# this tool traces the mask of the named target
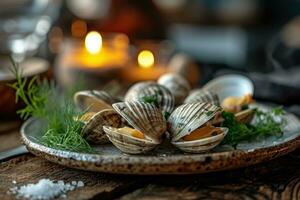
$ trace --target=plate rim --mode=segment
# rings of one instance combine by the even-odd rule
[[[184,174],[205,173],[213,171],[220,171],[248,166],[273,159],[291,152],[300,147],[300,134],[294,138],[290,140],[273,146],[260,148],[249,151],[237,150],[222,152],[215,152],[200,154],[185,154],[169,156],[163,156],[147,155],[147,159],[142,155],[130,155],[126,154],[118,155],[113,155],[95,154],[74,152],[63,150],[55,149],[36,142],[28,138],[25,130],[27,126],[39,120],[35,118],[30,118],[24,122],[21,128],[21,139],[31,153],[43,157],[49,161],[73,168],[81,169],[91,171],[104,172],[120,174],[138,174],[142,175],[161,174]],[[162,169],[168,166],[170,170]],[[222,165],[218,165],[223,162],[228,164]],[[208,165],[216,163],[213,167]],[[233,164],[228,163],[232,159]]]

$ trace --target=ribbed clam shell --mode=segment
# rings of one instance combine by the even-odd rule
[[[184,101],[184,103],[189,103],[206,102],[211,103],[215,105],[219,105],[219,99],[217,95],[213,92],[207,90],[201,89],[196,89],[191,92]]]
[[[106,136],[105,132],[103,131],[103,127],[104,125],[116,127],[116,128],[121,127],[124,125],[122,118],[119,114],[112,109],[105,109],[93,115],[85,124],[82,129],[82,132],[88,141],[97,144],[103,144],[109,142],[108,138]]]
[[[140,92],[146,87],[150,85],[152,85],[156,83],[153,81],[145,81],[143,82],[139,82],[131,86],[126,93],[124,97],[124,101],[135,101],[137,98]]]
[[[173,73],[169,73],[162,76],[158,79],[158,84],[165,86],[173,95],[175,99],[175,104],[178,105],[182,103],[183,101],[187,96],[189,92],[191,87],[187,80],[182,76],[178,74]]]
[[[164,112],[162,113],[166,113],[170,114],[173,111],[175,102],[174,97],[170,91],[165,87],[154,82],[143,82],[143,85],[136,85],[132,87],[138,88],[135,92],[131,92],[131,94],[127,94],[125,98],[125,101],[145,101],[145,99],[154,97],[155,98],[158,105],[155,106],[157,106]]]
[[[209,137],[197,140],[191,141],[176,141],[172,142],[173,145],[185,152],[192,153],[201,153],[206,152],[212,149],[218,145],[223,140],[226,135],[228,131],[228,128],[219,128],[223,131],[222,132],[214,136]]]
[[[125,134],[124,135],[121,131],[116,128],[108,126],[104,126],[103,128],[106,133],[107,136],[112,143],[119,149],[123,152],[125,153],[132,154],[142,154],[150,151],[156,147],[159,144],[155,142],[150,140],[136,138],[132,136]]]
[[[112,109],[111,104],[112,104],[118,101],[117,100],[106,92],[105,91],[95,90],[87,90],[83,91],[80,91],[75,93],[74,97],[74,101],[75,103],[80,109],[85,110],[89,109],[89,111],[97,112],[102,110],[105,109]]]
[[[132,101],[134,102],[122,102],[113,104],[113,108],[134,128],[138,130],[143,133],[146,137],[156,142],[160,142],[161,138],[161,136],[165,133],[166,129],[166,123],[162,114],[160,110],[153,105],[148,103],[145,103],[137,101]]]
[[[169,129],[168,129],[172,136],[172,141],[176,141],[198,128],[209,121],[210,120],[221,110],[221,108],[212,104],[203,102],[201,103],[185,104],[180,106],[174,110],[174,111],[170,116],[168,120],[169,125]]]

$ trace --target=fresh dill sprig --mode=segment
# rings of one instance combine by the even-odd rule
[[[59,88],[52,82],[45,80],[42,81],[37,77],[32,78],[29,82],[26,78],[22,78],[22,74],[15,62],[12,61],[13,65],[11,72],[15,75],[16,82],[10,85],[16,92],[16,101],[23,100],[25,107],[17,112],[23,120],[29,117],[33,117],[40,118],[46,121],[46,127],[43,128],[44,134],[40,140],[41,143],[49,147],[64,150],[68,150],[78,152],[85,152],[90,153],[95,151],[92,148],[84,138],[81,132],[83,126],[82,122],[75,120],[75,116],[80,116],[85,113],[77,110],[73,102],[72,97],[74,90],[70,92],[66,92],[64,95],[60,93]]]
[[[269,111],[263,111],[256,109],[254,118],[256,123],[252,124],[246,124],[238,122],[236,120],[233,113],[223,111],[222,116],[224,120],[221,126],[229,128],[229,130],[225,138],[221,144],[227,144],[233,146],[235,149],[239,143],[247,141],[252,141],[259,138],[263,138],[268,137],[273,135],[278,137],[282,136],[283,132],[282,127],[286,121],[282,120],[277,120],[274,118],[281,118],[284,112],[281,108],[275,108]]]

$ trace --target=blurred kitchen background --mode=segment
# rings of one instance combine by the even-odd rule
[[[114,81],[134,83],[137,77],[144,79],[154,79],[170,62],[177,63],[187,58],[193,67],[187,67],[186,73],[194,84],[199,86],[216,76],[228,73],[241,73],[252,79],[255,85],[255,98],[260,101],[285,105],[287,109],[300,115],[300,0],[275,0],[271,1],[261,0],[128,0],[0,0],[0,115],[5,116],[15,109],[13,95],[8,93],[6,84],[14,80],[8,73],[10,65],[9,55],[25,70],[25,75],[41,74],[46,77],[56,79],[63,87],[67,87],[78,80],[82,76],[88,75],[92,87],[109,84]],[[160,70],[153,69],[146,71],[140,71],[129,66],[135,65],[142,49],[150,50],[154,56],[156,67]],[[88,52],[92,54],[97,42],[104,48],[101,62],[99,57],[85,55],[81,48],[90,48]],[[87,44],[86,35],[92,31],[96,33],[101,33],[101,41],[97,40],[98,35]],[[145,67],[152,57],[145,54]],[[120,74],[115,72],[120,71],[120,67],[127,70]]]

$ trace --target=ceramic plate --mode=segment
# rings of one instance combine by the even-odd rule
[[[283,137],[280,138],[272,137],[259,141],[248,143],[239,144],[236,150],[225,146],[219,146],[210,152],[202,154],[185,154],[168,144],[164,144],[152,152],[146,155],[129,155],[122,153],[111,144],[94,146],[98,153],[92,154],[64,151],[47,147],[38,142],[43,133],[41,132],[42,120],[30,119],[24,123],[21,132],[23,140],[29,151],[50,161],[73,168],[85,170],[122,174],[140,174],[144,175],[155,174],[181,174],[204,173],[231,169],[243,167],[270,160],[288,153],[296,149],[300,146],[300,122],[298,118],[290,113],[285,116],[288,123],[284,129]]]

